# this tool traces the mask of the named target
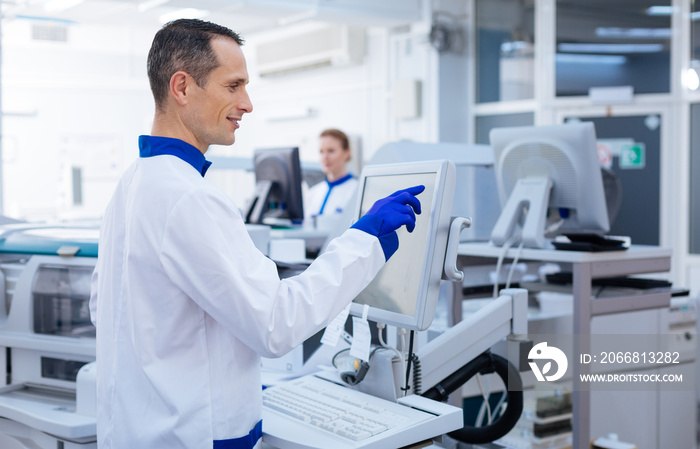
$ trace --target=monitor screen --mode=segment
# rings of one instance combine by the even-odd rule
[[[490,238],[494,244],[502,245],[511,240],[529,247],[540,248],[547,246],[547,237],[565,233],[604,233],[610,230],[600,164],[597,155],[597,146],[594,127],[590,122],[534,127],[495,128],[491,131],[490,138],[493,149],[498,191],[503,209]]]
[[[246,222],[257,224],[264,223],[273,225],[299,223],[303,220],[302,179],[298,147],[283,148],[257,149],[254,154],[254,167],[256,183],[256,187],[253,197],[248,205],[246,213]]]
[[[416,226],[411,234],[403,226],[398,230],[399,248],[369,285],[357,296],[351,308],[351,313],[360,316],[365,304],[370,306],[368,316],[371,320],[413,330],[424,330],[432,323],[443,270],[455,185],[455,167],[450,161],[429,161],[415,163],[367,166],[361,175],[359,197],[355,218],[359,219],[376,201],[389,195],[398,190],[418,185],[425,185],[425,190],[417,196],[421,203],[422,213],[416,216]]]

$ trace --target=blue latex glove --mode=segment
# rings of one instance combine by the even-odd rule
[[[416,215],[421,213],[420,201],[415,197],[426,189],[422,184],[395,192],[387,197],[376,201],[366,214],[351,227],[365,232],[378,238],[387,261],[395,253],[399,245],[398,237],[395,231],[405,224],[408,231],[412,232],[415,227]]]

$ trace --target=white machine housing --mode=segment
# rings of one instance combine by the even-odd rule
[[[0,302],[0,348],[7,355],[0,358],[0,410],[0,427],[0,447],[16,449],[43,447],[96,448],[95,390],[95,333],[89,315],[90,278],[96,262],[95,255],[82,257],[69,254],[80,254],[79,246],[63,245],[54,241],[46,247],[57,246],[56,255],[30,254],[43,243],[27,245],[26,251],[20,248],[14,253],[5,247],[0,247],[0,275],[4,281]],[[0,230],[0,242],[6,243],[9,236],[19,233],[31,234],[34,229],[28,226],[26,230]],[[96,248],[97,230],[85,231],[94,237],[87,239]]]

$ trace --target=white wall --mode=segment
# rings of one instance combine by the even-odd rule
[[[153,103],[148,85],[145,66],[148,49],[156,29],[144,29],[69,25],[67,42],[40,42],[31,40],[31,21],[17,20],[2,24],[3,68],[2,74],[3,118],[4,215],[33,220],[50,220],[68,218],[95,218],[100,216],[121,173],[138,154],[137,135],[149,133],[153,114]],[[423,26],[418,25],[393,32],[384,28],[366,28],[366,55],[363,63],[341,67],[326,67],[266,78],[257,76],[255,50],[257,43],[320,25],[311,21],[296,25],[246,36],[245,53],[251,78],[249,90],[254,107],[253,113],[245,116],[237,133],[237,143],[231,147],[212,147],[207,155],[251,156],[255,148],[291,145],[300,146],[302,161],[317,161],[317,136],[325,128],[337,126],[361,144],[364,161],[368,159],[383,143],[396,140],[435,141],[437,115],[429,113],[437,101],[432,88],[435,59]],[[394,120],[391,107],[392,82],[406,78],[420,80],[423,86],[423,113],[418,119]],[[250,173],[212,170],[206,177],[223,189],[242,207],[253,190],[253,179]],[[83,206],[73,206],[70,169],[74,166],[83,167]],[[308,118],[272,121],[269,117],[308,107],[313,113]]]
[[[144,73],[150,33],[135,29],[85,26],[68,26],[68,42],[33,41],[31,37],[31,21],[16,20],[3,24],[3,70],[2,74],[3,134],[4,214],[14,217],[35,220],[96,217],[101,214],[119,176],[130,161],[138,155],[135,136],[149,132],[153,113],[153,103]],[[71,167],[81,167],[83,172],[83,205],[73,206]]]

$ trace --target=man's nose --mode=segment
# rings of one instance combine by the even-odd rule
[[[245,113],[251,113],[253,110],[253,106],[247,91],[244,91],[244,94],[242,99],[238,106],[239,109],[245,111]]]

